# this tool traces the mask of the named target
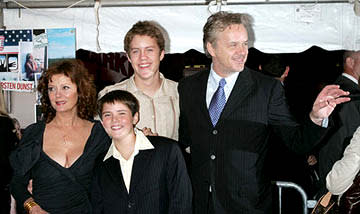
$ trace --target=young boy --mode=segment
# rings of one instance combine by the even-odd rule
[[[134,127],[139,120],[139,104],[137,100],[131,93],[121,90],[115,90],[104,95],[98,102],[99,115],[105,130],[112,139],[112,143],[102,162],[96,168],[93,182],[91,195],[94,214],[101,213],[107,214],[114,213],[134,213],[138,214],[145,213],[163,214],[167,213],[176,214],[186,214],[192,212],[192,191],[184,160],[180,150],[175,141],[168,138],[157,136],[146,136]]]

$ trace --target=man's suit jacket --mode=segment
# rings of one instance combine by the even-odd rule
[[[337,106],[331,117],[332,117],[335,125],[326,135],[322,141],[319,145],[319,168],[320,190],[318,196],[319,197],[327,192],[326,185],[326,177],[329,172],[336,161],[342,158],[344,150],[349,143],[355,131],[360,124],[360,102],[359,98],[353,98],[350,102],[341,104],[342,105]],[[340,88],[346,91],[349,91],[351,95],[360,95],[360,87],[355,83],[346,77],[341,75],[335,80],[334,84],[340,85]]]
[[[134,159],[130,184],[130,191],[128,194],[121,172],[119,160],[111,157],[99,164],[95,172],[91,191],[91,198],[93,206],[93,213],[112,214],[128,213],[145,214],[155,213],[158,214],[192,214],[192,192],[190,180],[188,176],[184,160],[179,147],[173,140],[163,137],[159,137],[147,136],[155,149],[145,150],[140,150]]]
[[[220,205],[214,213],[249,213],[253,214],[270,212],[271,204],[269,188],[270,184],[264,176],[264,159],[267,149],[267,143],[270,127],[274,130],[290,148],[299,152],[305,152],[310,150],[314,144],[326,130],[312,123],[309,118],[306,125],[301,128],[294,120],[289,112],[284,95],[283,89],[279,81],[246,68],[239,75],[216,126],[212,126],[206,103],[206,91],[209,71],[196,74],[180,81],[178,88],[180,97],[180,127],[179,131],[180,143],[190,145],[191,155],[191,176],[194,194],[194,210],[196,214],[207,213],[209,196],[209,186],[211,186],[211,200]],[[308,134],[304,135],[301,131]]]

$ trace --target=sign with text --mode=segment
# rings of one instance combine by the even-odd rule
[[[33,92],[34,86],[34,81],[1,81],[0,83],[1,87],[5,90],[11,91],[26,92]]]

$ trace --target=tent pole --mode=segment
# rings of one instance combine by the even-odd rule
[[[122,7],[145,6],[188,6],[203,5],[207,5],[213,0],[101,0],[101,7]],[[228,5],[243,5],[266,4],[309,4],[332,3],[349,3],[349,0],[288,0],[246,0],[248,1],[240,0],[223,0]],[[48,1],[34,0],[15,0],[20,4],[32,9],[41,8],[65,8],[79,1],[58,1],[52,0]],[[0,8],[13,9],[22,8],[20,5],[11,0],[2,0],[0,3]],[[75,5],[74,7],[94,7],[96,1],[92,0],[87,0]]]

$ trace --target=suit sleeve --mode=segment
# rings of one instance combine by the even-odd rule
[[[187,115],[185,112],[186,106],[186,100],[185,102],[186,97],[186,93],[185,89],[184,82],[181,81],[178,85],[179,99],[180,116],[179,117],[179,141],[180,145],[182,148],[183,149],[191,145],[190,133],[188,132],[190,131],[188,127],[188,118],[185,116]]]
[[[327,129],[319,126],[313,123],[308,115],[305,119],[302,125],[298,124],[295,119],[290,112],[288,107],[283,88],[280,83],[277,82],[272,86],[269,107],[269,123],[273,129],[275,133],[279,136],[290,149],[299,154],[305,154],[309,152],[319,143],[321,138],[325,135]]]
[[[192,214],[192,192],[191,183],[186,169],[185,162],[182,156],[181,152],[179,148],[176,144],[172,144],[171,151],[169,154],[167,164],[168,162],[167,169],[168,167],[167,174],[167,183],[170,202],[169,203],[169,214]]]
[[[332,194],[337,195],[343,194],[353,183],[353,181],[360,169],[360,126],[354,134],[353,139],[352,137],[350,144],[346,148],[344,152],[344,156],[333,165],[332,170],[328,174],[326,178],[326,185],[328,189]]]

